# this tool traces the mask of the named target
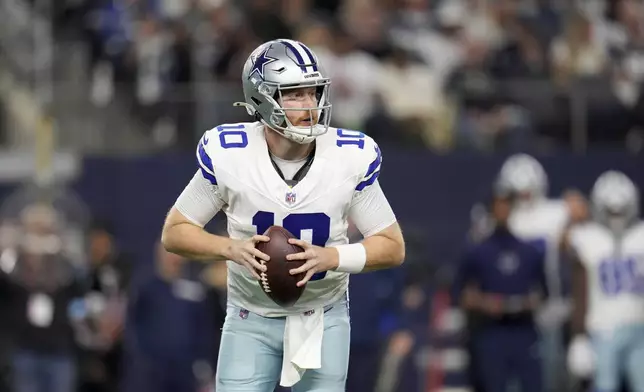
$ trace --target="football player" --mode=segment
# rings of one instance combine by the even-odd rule
[[[559,244],[569,220],[568,208],[563,200],[549,199],[547,195],[548,189],[548,180],[544,169],[536,159],[526,154],[519,154],[509,157],[501,168],[497,185],[515,194],[515,202],[509,221],[509,227],[514,234],[526,241],[530,242],[546,255],[546,263],[549,294],[553,296],[561,295],[560,278],[558,259]]]
[[[591,193],[593,220],[572,229],[569,234],[569,243],[575,255],[573,275],[573,290],[574,304],[572,325],[575,335],[568,351],[568,365],[572,373],[579,377],[585,377],[593,373],[594,390],[602,392],[614,392],[619,390],[621,378],[625,374],[632,391],[644,392],[644,373],[641,368],[644,361],[644,223],[639,218],[639,193],[632,181],[621,172],[607,171],[598,178]]]
[[[572,194],[561,199],[551,199],[547,197],[548,189],[548,178],[541,164],[533,157],[526,154],[517,154],[508,158],[500,170],[497,185],[515,195],[513,208],[508,224],[513,234],[537,247],[545,256],[545,263],[548,293],[548,301],[539,312],[538,317],[542,332],[544,383],[548,389],[558,390],[564,382],[565,375],[561,370],[564,366],[564,343],[563,326],[571,309],[564,297],[562,287],[562,277],[560,265],[560,249],[563,238],[569,227],[577,221],[583,219],[583,213],[578,213],[579,198]]]
[[[198,169],[169,212],[163,230],[162,240],[168,250],[193,259],[228,261],[228,306],[220,350],[216,380],[216,391],[272,391],[278,381],[285,386],[293,386],[293,391],[344,391],[348,362],[350,333],[347,290],[349,274],[394,267],[403,263],[405,252],[403,237],[395,216],[378,182],[383,155],[374,140],[360,132],[330,127],[329,80],[316,56],[308,47],[297,41],[281,39],[261,44],[248,58],[241,73],[245,102],[234,105],[244,107],[256,122],[221,125],[206,132],[199,142],[196,154]],[[282,226],[299,238],[288,240],[305,251],[289,256],[290,260],[305,260],[304,266],[290,270],[291,274],[306,273],[298,285],[306,287],[298,302],[290,308],[282,308],[271,301],[256,282],[269,257],[255,248],[256,243],[270,240],[261,234],[272,225]],[[202,229],[220,210],[227,215],[229,237],[215,236]],[[347,232],[349,218],[366,238],[361,243],[349,244]]]

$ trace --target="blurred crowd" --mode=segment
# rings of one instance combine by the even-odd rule
[[[99,107],[117,98],[131,103],[134,115],[151,128],[170,122],[174,125],[181,145],[192,149],[194,140],[204,129],[195,129],[195,102],[199,100],[197,89],[209,77],[220,83],[212,93],[220,95],[217,122],[245,120],[244,113],[231,108],[228,101],[240,91],[239,78],[241,67],[251,50],[261,42],[279,37],[298,39],[314,49],[332,78],[333,125],[363,130],[381,142],[411,147],[420,145],[438,151],[457,149],[480,150],[552,149],[569,146],[584,150],[586,143],[625,146],[637,151],[641,149],[644,99],[639,90],[644,77],[644,9],[640,0],[346,0],[120,0],[56,1],[57,35],[61,40],[77,39],[87,44],[89,55],[90,98]]]
[[[225,303],[226,266],[222,263],[211,265],[188,261],[166,252],[159,243],[154,251],[154,260],[141,260],[121,249],[110,221],[95,220],[89,222],[71,218],[70,210],[58,201],[70,201],[69,192],[55,200],[38,196],[49,192],[42,188],[28,187],[3,200],[0,236],[0,312],[3,316],[0,334],[0,391],[25,392],[126,391],[198,391],[211,385],[218,348],[219,330],[223,322]]]

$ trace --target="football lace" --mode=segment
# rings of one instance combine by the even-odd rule
[[[268,280],[267,274],[265,272],[261,272],[260,274],[261,284],[263,289],[266,293],[270,293],[271,291],[270,286]],[[264,265],[265,265],[265,261],[263,260],[261,260],[261,264]]]

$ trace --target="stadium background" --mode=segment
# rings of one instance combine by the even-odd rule
[[[0,170],[3,223],[15,223],[15,212],[35,200],[63,200],[55,205],[84,238],[76,265],[84,276],[95,276],[92,248],[106,231],[112,237],[126,286],[109,295],[103,286],[92,290],[122,306],[105,306],[91,315],[86,308],[72,320],[105,320],[125,348],[116,361],[81,339],[75,339],[74,358],[78,358],[80,378],[95,377],[95,384],[83,390],[111,390],[128,375],[121,371],[94,373],[83,369],[91,357],[99,368],[138,369],[136,360],[147,355],[131,348],[132,335],[156,334],[154,324],[137,323],[132,305],[159,271],[175,262],[155,249],[165,213],[195,169],[194,148],[199,135],[216,124],[246,120],[245,113],[230,105],[242,97],[238,75],[248,52],[260,42],[278,37],[298,39],[315,49],[332,76],[333,126],[362,130],[379,141],[385,161],[381,182],[406,232],[409,261],[398,271],[352,277],[353,345],[352,366],[370,373],[380,391],[467,391],[467,354],[461,349],[463,317],[449,301],[450,277],[468,239],[469,228],[480,212],[475,205],[488,197],[491,183],[505,157],[519,151],[533,153],[542,162],[550,178],[550,194],[555,197],[570,187],[587,192],[599,173],[610,168],[624,170],[641,188],[644,184],[644,94],[639,94],[644,75],[644,15],[640,1],[458,0],[94,0],[5,0],[0,5]],[[16,347],[15,328],[2,330],[4,378],[11,377],[12,349]],[[189,323],[200,324],[203,342],[216,341],[218,320],[195,317]],[[191,264],[179,273],[183,280],[202,283],[202,269]],[[202,284],[220,300],[225,297],[217,278]],[[186,331],[171,325],[156,335],[161,340]],[[207,343],[200,358],[213,363],[216,344]],[[10,315],[12,296],[4,295],[4,313]],[[169,345],[154,348],[163,356]],[[129,309],[119,301],[129,296]]]

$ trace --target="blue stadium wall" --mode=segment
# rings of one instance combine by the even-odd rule
[[[423,152],[399,151],[384,149],[382,174],[380,180],[408,236],[414,236],[418,245],[416,259],[429,264],[448,265],[454,262],[462,250],[470,219],[470,207],[489,196],[490,185],[505,157],[462,154],[438,156]],[[166,212],[197,168],[193,154],[170,154],[168,155],[121,159],[107,158],[88,158],[84,161],[82,176],[72,185],[77,193],[84,199],[95,216],[109,220],[113,223],[122,248],[131,254],[140,266],[152,266],[154,242],[158,240]],[[409,376],[417,379],[414,386],[423,391],[467,391],[460,355],[457,315],[451,310],[447,291],[428,288],[429,304],[414,327],[427,339],[422,344],[426,350],[418,350],[418,372]],[[551,195],[556,196],[569,186],[587,193],[599,173],[609,169],[623,170],[644,190],[644,155],[636,156],[607,152],[598,152],[585,155],[562,154],[539,157],[549,174]],[[2,186],[0,190],[0,197],[11,191],[12,186]]]
[[[490,183],[506,157],[463,154],[436,156],[421,152],[406,152],[384,150],[383,154],[383,167],[380,181],[404,227],[424,236],[432,260],[450,261],[459,254],[464,234],[468,228],[470,209],[473,204],[489,196]],[[152,245],[159,236],[162,223],[167,211],[197,168],[193,154],[123,159],[91,158],[85,159],[82,176],[73,186],[97,217],[112,219],[124,248],[136,254],[140,260],[149,260],[152,256]],[[644,155],[628,156],[621,153],[596,153],[583,156],[564,154],[540,158],[550,178],[550,195],[558,195],[567,187],[575,187],[587,193],[600,172],[610,169],[622,170],[644,189]]]

